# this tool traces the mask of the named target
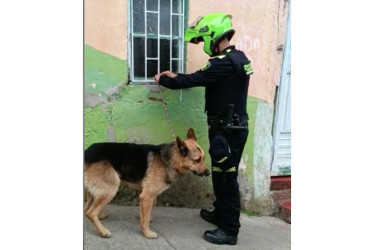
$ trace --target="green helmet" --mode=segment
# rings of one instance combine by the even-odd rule
[[[212,13],[198,18],[185,32],[185,42],[195,43],[196,44],[202,41],[204,42],[204,51],[210,56],[214,56],[214,48],[222,39],[227,37],[230,41],[236,30],[232,29],[232,24],[231,22],[232,16],[224,13]]]

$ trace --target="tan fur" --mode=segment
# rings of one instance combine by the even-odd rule
[[[150,153],[148,156],[148,167],[144,179],[140,182],[135,183],[129,182],[122,182],[125,185],[140,191],[139,200],[140,198],[140,226],[144,236],[148,238],[157,238],[157,233],[151,231],[149,226],[151,218],[151,212],[156,200],[157,196],[166,190],[182,176],[189,171],[193,171],[200,175],[210,174],[204,162],[204,153],[200,146],[196,143],[196,138],[192,129],[189,129],[187,136],[187,140],[183,141],[178,138],[179,142],[187,148],[189,153],[186,157],[181,156],[176,141],[171,149],[171,156],[167,167],[160,156]],[[121,181],[119,175],[109,162],[103,161],[85,165],[84,170],[84,183],[86,195],[85,213],[88,218],[94,225],[102,237],[111,237],[111,232],[103,226],[99,219],[106,217],[100,213],[103,207],[110,202],[117,192]],[[195,160],[200,159],[200,162]]]

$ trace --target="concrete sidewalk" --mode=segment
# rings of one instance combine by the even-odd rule
[[[133,206],[128,206],[108,205],[103,211],[109,216],[101,222],[111,231],[112,237],[107,239],[99,236],[92,224],[84,216],[84,225],[85,231],[84,240],[85,250],[125,249],[164,250],[170,249],[185,250],[229,249],[276,250],[291,249],[291,225],[277,218],[265,216],[261,217],[254,216],[240,215],[241,226],[237,246],[221,245],[216,245],[205,241],[202,237],[204,231],[214,229],[215,225],[209,223],[200,218],[199,213],[200,209],[196,209],[165,207],[154,207],[152,214],[153,220],[151,223],[151,229],[159,234],[157,239],[148,239],[143,236],[140,230],[138,218],[139,218],[139,207]]]

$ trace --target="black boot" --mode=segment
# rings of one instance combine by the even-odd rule
[[[217,224],[215,220],[215,217],[214,212],[212,212],[206,209],[201,209],[200,214],[201,217],[208,222],[212,223],[213,224]]]
[[[223,230],[219,228],[217,228],[217,229],[204,232],[204,239],[211,243],[216,244],[220,244],[236,245],[237,243],[237,236],[229,235]]]

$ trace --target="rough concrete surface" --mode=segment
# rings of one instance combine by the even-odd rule
[[[103,211],[109,216],[101,222],[112,232],[112,237],[108,239],[100,237],[91,223],[84,216],[84,250],[91,250],[118,249],[140,249],[165,250],[169,249],[184,250],[192,249],[194,250],[225,249],[278,250],[291,249],[291,225],[277,218],[265,216],[261,217],[241,215],[241,227],[238,239],[238,243],[236,246],[222,245],[216,245],[205,241],[202,237],[204,231],[214,229],[215,225],[209,223],[200,218],[199,213],[200,209],[179,208],[169,207],[154,207],[152,214],[151,230],[158,233],[158,239],[146,239],[141,233],[138,220],[139,216],[139,207],[135,206],[130,206],[108,205]]]
[[[107,97],[100,94],[89,93],[85,93],[84,96],[84,107],[93,107],[100,103],[106,103],[107,101]]]

